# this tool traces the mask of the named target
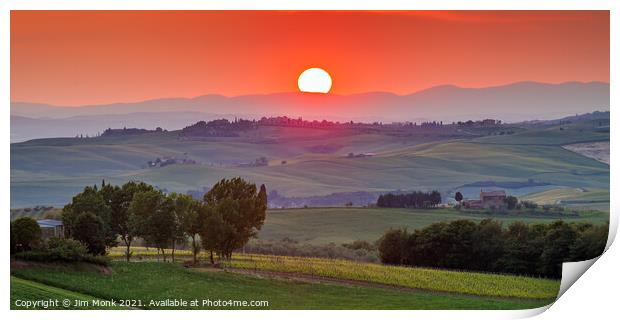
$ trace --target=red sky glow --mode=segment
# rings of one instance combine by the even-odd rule
[[[537,11],[387,12],[194,11],[12,11],[11,16],[11,100],[47,103],[59,105],[78,105],[136,101],[166,97],[191,97],[206,94],[239,95],[297,91],[297,76],[309,67],[319,67],[328,71],[334,80],[331,93],[344,94],[378,91],[406,94],[437,85],[450,84],[467,87],[483,87],[528,80],[555,83],[570,81],[609,81],[609,11]]]

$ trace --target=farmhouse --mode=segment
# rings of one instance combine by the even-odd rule
[[[484,191],[481,188],[480,195],[480,199],[468,199],[463,201],[463,205],[467,208],[474,209],[479,209],[500,208],[505,205],[506,194],[504,190]]]
[[[42,238],[47,239],[51,237],[64,237],[64,227],[62,221],[58,220],[49,219],[37,220],[42,232]]]

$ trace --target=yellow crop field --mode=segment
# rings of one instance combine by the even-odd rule
[[[557,280],[509,275],[408,267],[359,262],[348,260],[301,257],[261,255],[235,253],[231,261],[223,262],[224,268],[231,268],[262,271],[284,272],[304,275],[337,279],[352,280],[417,289],[482,296],[539,299],[547,299],[556,297],[561,283]],[[133,258],[154,258],[158,255],[156,249],[134,248]],[[110,256],[117,259],[123,257],[122,248],[115,248],[110,252]],[[174,255],[186,259],[191,256],[191,252],[187,250],[177,250]],[[208,255],[202,252],[199,256],[203,261],[207,259]]]

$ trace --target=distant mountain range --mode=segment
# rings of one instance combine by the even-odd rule
[[[228,97],[217,95],[208,95],[191,98],[169,98],[130,103],[121,103],[72,107],[23,102],[11,102],[11,142],[17,142],[35,138],[73,136],[80,134],[94,135],[109,127],[130,127],[151,128],[160,127],[170,130],[179,129],[198,120],[239,117],[252,118],[282,115],[312,119],[328,119],[338,121],[418,121],[427,120],[456,121],[472,119],[492,118],[510,122],[553,119],[581,113],[610,110],[610,84],[598,82],[569,82],[558,84],[551,84],[532,82],[519,82],[507,85],[483,88],[463,88],[451,85],[438,86],[407,95],[377,92],[350,95],[285,93]]]

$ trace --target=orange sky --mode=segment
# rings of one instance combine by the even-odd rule
[[[520,12],[485,11],[445,12],[373,12],[201,11],[12,11],[11,16],[11,100],[71,105],[137,101],[165,97],[191,97],[206,94],[235,95],[297,91],[297,76],[308,67],[322,67],[333,76],[332,93],[346,94],[373,91],[383,91],[405,94],[437,85],[452,84],[468,87],[491,86],[526,80],[557,83],[568,81],[609,81],[609,15],[608,11]]]

